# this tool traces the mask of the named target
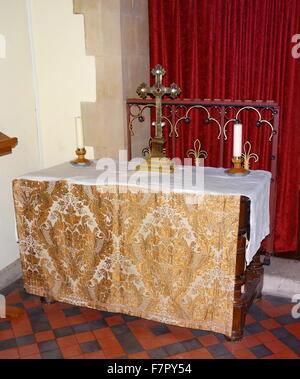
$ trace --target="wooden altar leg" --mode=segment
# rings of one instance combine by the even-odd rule
[[[51,304],[57,303],[55,302],[57,301],[44,297],[40,297],[40,299],[41,303],[50,305]]]
[[[262,295],[263,282],[263,278],[264,270],[263,265],[261,262],[260,254],[260,250],[259,250],[248,267],[247,266],[246,275],[246,292],[248,296],[248,306],[250,307],[253,301],[261,299]]]
[[[235,276],[234,297],[233,308],[233,317],[232,334],[231,339],[227,338],[232,341],[236,341],[241,340],[243,336],[243,332],[245,324],[246,312],[246,308],[245,299],[242,292],[242,288],[245,283],[245,264],[246,242],[246,238],[248,230],[250,209],[250,203],[249,199],[245,197],[241,197],[240,208],[240,214],[237,247],[236,271]]]

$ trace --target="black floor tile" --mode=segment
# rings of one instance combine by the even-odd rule
[[[63,359],[62,355],[60,351],[61,350],[53,350],[51,351],[42,352],[41,354],[41,357],[44,359]]]
[[[0,351],[1,351],[17,347],[17,343],[15,338],[11,338],[13,339],[4,340],[0,341]]]
[[[215,359],[219,359],[220,360],[225,359],[229,359],[233,360],[231,359],[237,359],[230,353],[222,355],[216,357]]]
[[[273,335],[280,339],[290,336],[291,336],[291,333],[286,329],[282,327],[278,328],[276,328],[269,331],[273,334]]]
[[[69,336],[74,334],[74,331],[71,326],[69,326],[60,328],[54,330],[54,333],[57,339],[58,338]]]
[[[116,336],[122,334],[127,333],[131,332],[130,331],[129,327],[125,324],[121,324],[113,326],[112,325],[111,329]]]
[[[263,321],[268,319],[269,317],[265,312],[256,305],[254,305],[256,304],[252,305],[249,311],[249,313],[255,320],[259,321]]]
[[[80,347],[83,353],[87,353],[94,352],[101,350],[101,347],[98,341],[91,341],[83,343],[82,344],[81,342]]]
[[[289,349],[290,349],[296,353],[296,354],[300,356],[300,340],[295,337],[296,336],[291,335],[289,336],[288,336],[281,338],[281,341],[287,345]]]
[[[13,303],[15,304],[11,304],[9,305],[13,307],[25,309],[24,304],[22,303]]]
[[[160,359],[165,358],[169,356],[167,352],[163,347],[159,347],[148,351],[149,356],[153,359]]]
[[[218,345],[208,346],[207,349],[214,357],[218,357],[223,356],[230,355],[230,353],[227,348],[224,345],[220,344],[216,344]]]
[[[212,333],[208,331],[199,330],[197,329],[190,329],[191,332],[197,337],[204,336],[210,334]]]
[[[90,323],[82,323],[78,324],[72,325],[72,327],[74,331],[76,334],[85,332],[90,331],[91,331],[91,328]]]
[[[116,313],[109,312],[105,311],[101,311],[102,316],[105,317],[111,317],[116,315]]]
[[[39,307],[35,307],[27,309],[27,313],[29,317],[30,318],[34,319],[38,319],[40,315],[45,316],[45,313],[43,308]]]
[[[264,295],[263,298],[268,301],[272,303],[273,305],[278,306],[282,305],[291,304],[291,299],[279,297],[277,297],[269,295]]]
[[[257,323],[252,323],[245,326],[245,330],[251,334],[254,334],[259,333],[265,331],[265,329],[260,323],[256,322]]]
[[[292,317],[292,315],[283,315],[281,316],[275,317],[275,320],[280,323],[280,324],[284,326],[287,325],[295,323],[295,318]]]
[[[186,352],[186,349],[183,344],[179,343],[173,343],[175,344],[171,344],[164,346],[164,350],[168,353],[168,356],[176,355],[182,353]]]
[[[222,343],[226,341],[226,339],[224,335],[219,333],[213,333],[213,334],[219,341],[220,342]],[[210,334],[209,332],[208,334]]]
[[[107,327],[107,324],[105,320],[103,319],[99,319],[101,320],[97,320],[91,321],[88,323],[90,327],[90,330],[94,330],[103,328]]]
[[[48,321],[40,320],[35,322],[30,320],[31,322],[33,332],[36,333],[47,331],[51,330],[51,327]]]
[[[265,357],[274,354],[263,344],[253,347],[250,348],[251,352],[258,358],[263,358]]]
[[[0,331],[8,330],[11,329],[11,324],[8,320],[8,322],[4,321],[6,322],[0,322]]]
[[[121,315],[125,322],[131,322],[139,319],[139,317],[137,317],[129,315]]]
[[[169,333],[170,333],[170,331],[166,325],[162,324],[160,325],[156,325],[150,328],[153,334],[157,336],[163,335]]]
[[[144,350],[134,335],[130,330],[127,325],[116,325],[117,326],[113,327],[112,326],[113,332],[118,340],[118,341],[124,350],[127,354],[132,354],[136,353],[141,352]],[[120,329],[116,329],[119,326],[124,326],[129,330],[127,331],[126,332],[124,328],[120,334]]]
[[[36,339],[34,335],[32,334],[30,335],[24,336],[16,338],[17,346],[23,346],[33,344],[36,342]]]
[[[65,309],[63,310],[64,314],[66,317],[70,317],[82,314],[81,309],[77,307],[73,307],[75,308],[71,308]]]
[[[196,339],[190,339],[192,340],[187,340],[180,343],[184,346],[184,347],[186,351],[190,351],[198,349],[204,346]]]
[[[140,343],[137,336],[129,329],[130,324],[126,324],[141,318],[138,317],[116,313],[99,311],[99,319],[61,328],[55,329],[53,331],[56,338],[74,335],[74,334],[106,328],[105,333],[111,331],[125,351],[124,356],[117,359],[128,359],[128,355],[141,352],[145,350]],[[149,356],[153,359],[160,359],[197,350],[204,347],[197,337],[208,335],[212,335],[216,337],[215,345],[205,348],[217,359],[235,359],[234,354],[229,351],[226,344],[223,344],[226,340],[223,334],[216,333],[195,329],[189,329],[195,337],[188,340],[170,344],[146,351]],[[260,321],[276,319],[282,326],[269,331],[285,345],[290,350],[300,357],[300,341],[283,326],[297,323],[300,321],[294,319],[288,314],[274,318],[270,316],[260,308],[259,303],[257,303],[251,307],[250,314],[257,321],[247,325],[244,331],[244,335],[252,335],[266,330]],[[1,355],[10,354],[10,349],[35,344],[37,338],[34,334],[30,334],[16,338],[10,338],[11,333],[14,329],[17,323],[0,320],[0,347]],[[44,311],[45,307],[41,305],[26,309],[34,333],[53,330],[48,320],[48,314]],[[62,354],[57,342],[55,339],[38,343],[41,353],[42,358],[47,359],[63,359]],[[102,350],[101,343],[91,336],[90,341],[79,344],[83,354]],[[172,334],[171,328],[167,325],[161,323],[153,327],[148,326],[147,329],[153,333],[153,339],[157,339],[164,334]],[[271,351],[263,344],[248,349],[258,358],[263,358],[272,355]],[[19,290],[22,300],[40,299],[36,296],[27,294],[22,288],[22,281],[10,287],[8,294]],[[62,307],[61,308],[66,317],[71,317],[81,314],[85,309],[74,306]],[[124,322],[123,323],[109,327],[105,318],[119,315]],[[263,297],[272,302],[275,307],[285,304],[289,304],[289,300],[270,297]],[[15,304],[20,307],[24,307],[24,303]],[[2,340],[6,335],[10,337],[6,340]],[[50,333],[48,338],[53,338]],[[106,353],[105,348],[102,352]],[[8,350],[7,354],[4,350]]]
[[[46,341],[38,343],[39,348],[41,352],[45,352],[59,349],[59,347],[56,341],[54,340],[48,340],[50,341]]]

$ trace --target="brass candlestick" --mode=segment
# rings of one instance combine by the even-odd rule
[[[71,164],[75,166],[90,166],[92,163],[93,162],[85,158],[86,153],[86,149],[84,148],[79,149],[79,147],[76,151],[76,155],[79,157],[77,159],[72,161]]]
[[[242,167],[242,161],[243,161],[242,157],[233,157],[232,160],[234,167],[225,171],[228,175],[232,175],[243,176],[247,175],[251,172]]]

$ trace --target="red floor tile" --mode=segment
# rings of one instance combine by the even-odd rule
[[[133,354],[128,354],[128,358],[131,359],[150,359],[149,355],[145,352],[141,352]]]
[[[41,332],[35,334],[36,341],[38,342],[42,342],[51,340],[55,339],[55,336],[52,330],[49,331]]]
[[[12,293],[7,296],[6,297],[6,302],[8,305],[11,304],[22,303],[22,299],[20,295],[19,291],[16,291]]]
[[[31,324],[27,317],[23,316],[20,320],[11,320],[12,328],[15,336],[18,337],[25,336],[31,334],[33,334],[33,332]]]
[[[273,354],[278,353],[287,349],[287,347],[284,343],[279,340],[274,340],[270,342],[265,342],[264,344]]]
[[[73,325],[84,323],[86,322],[86,318],[82,315],[75,315],[77,316],[67,317],[66,319],[67,323],[72,326]]]
[[[178,354],[171,357],[170,358],[173,359],[213,359],[213,356],[204,348],[200,348],[202,349],[197,349],[189,352]],[[170,359],[169,358],[165,358],[168,359]]]
[[[247,336],[246,336],[241,340],[241,344],[245,347],[247,348],[256,346],[261,344],[261,342],[255,337],[251,335]]]
[[[256,321],[252,316],[248,314],[246,317],[246,325],[256,322]]]
[[[64,358],[74,357],[82,354],[82,352],[78,343],[71,346],[65,346],[61,348],[61,352]]]
[[[120,316],[114,316],[106,318],[106,321],[109,326],[112,326],[124,323],[124,321],[122,317]]]
[[[101,339],[99,340],[105,339],[114,338],[114,335],[110,328],[103,328],[101,329],[95,330],[92,332],[96,338],[97,339]]]
[[[19,320],[0,319],[0,337],[1,349],[5,348],[6,340],[8,349],[0,351],[0,359],[41,359],[39,348],[55,352],[58,346],[64,359],[114,359],[126,356],[130,359],[150,359],[150,349],[163,348],[167,345],[180,344],[185,341],[197,339],[204,347],[174,355],[169,359],[213,359],[221,342],[213,333],[198,337],[193,330],[176,326],[166,325],[167,329],[162,331],[162,335],[155,335],[155,332],[160,332],[159,328],[155,331],[150,328],[161,325],[159,322],[144,319],[128,320],[121,315],[117,314],[108,315],[99,311],[82,307],[80,315],[67,317],[63,310],[73,308],[73,305],[57,303],[48,305],[40,303],[38,297],[23,301],[18,291],[14,291],[8,298],[11,304],[22,303],[27,311]],[[296,320],[290,324],[283,326],[273,318],[279,316],[290,315],[292,304],[276,306],[267,300],[263,299],[255,304],[270,316],[268,320],[258,321],[251,314],[247,316],[247,324],[257,323],[264,327],[264,331],[246,336],[240,342],[222,342],[236,359],[256,359],[255,354],[251,351],[252,347],[264,344],[272,353],[264,359],[299,359],[300,357],[272,333],[273,329],[280,328],[279,333],[286,330],[300,340],[300,320]],[[31,322],[35,322],[33,317],[27,315],[32,313],[30,309],[39,307],[43,309],[52,329],[61,329],[56,331],[52,330],[33,334]],[[126,352],[121,344],[115,334],[123,331],[129,328],[128,334],[132,333],[145,351],[133,354]],[[91,331],[75,334],[72,330],[71,326],[78,324],[94,321],[104,319],[108,326]],[[80,344],[96,340],[99,342],[102,350],[86,354],[82,353]],[[18,341],[24,345],[17,348],[8,348],[14,344],[13,338],[26,337]],[[188,342],[181,347],[191,347],[194,342]],[[65,335],[65,337],[56,338],[56,335]],[[126,342],[123,337],[122,343],[125,347]],[[171,347],[163,352],[171,351]],[[154,349],[151,355],[156,353]]]
[[[7,340],[15,337],[15,336],[12,330],[10,329],[8,330],[0,331],[0,341]]]
[[[91,332],[83,332],[85,333],[76,334],[75,337],[78,343],[83,343],[95,340],[96,339],[95,335]]]
[[[13,348],[11,349],[0,351],[0,359],[18,359],[20,357],[19,352],[17,348]]]
[[[145,350],[149,350],[161,347],[166,345],[173,344],[177,342],[178,342],[175,336],[171,334],[167,334],[160,336],[144,336],[140,334],[137,334],[137,338],[140,343]]]
[[[183,341],[195,338],[195,337],[193,334],[189,329],[176,326],[168,325],[168,329],[171,331],[172,335],[174,335],[178,342],[182,342]]]
[[[292,310],[292,308],[293,308],[295,304],[291,303],[292,304],[288,304],[282,305],[278,307],[276,307],[277,315],[280,316],[288,314],[291,314]]]
[[[39,354],[34,354],[29,356],[23,357],[20,358],[22,359],[26,359],[30,360],[34,359],[32,360],[37,359],[42,359],[40,354],[38,353]]]
[[[102,318],[101,312],[100,311],[87,308],[81,308],[82,313],[85,318],[87,321],[91,321],[98,320]]]
[[[241,359],[256,359],[256,357],[249,349],[243,348],[245,349],[241,349],[233,351],[232,353],[236,358]]]
[[[135,322],[133,322],[128,324],[129,327],[145,350],[148,350],[160,347],[165,345],[172,344],[178,342],[176,338],[173,334],[170,333],[161,335],[162,336],[155,336],[148,327],[144,326],[146,324]]]
[[[265,328],[269,330],[281,327],[281,326],[276,320],[272,319],[268,319],[266,320],[260,321],[260,324]]]
[[[59,316],[55,317],[49,317],[49,322],[51,326],[51,328],[56,329],[57,329],[69,326],[70,325],[66,319],[66,318]]]
[[[242,341],[231,342],[227,341],[223,343],[226,348],[231,352],[234,352],[240,350],[244,350],[246,349],[245,344],[242,343]]]
[[[299,359],[299,357],[292,351],[288,349],[284,349],[286,350],[280,351],[280,352],[273,355],[274,359]]]
[[[43,304],[42,306],[45,313],[49,315],[49,314],[58,315],[64,315],[61,308],[60,303],[55,303],[51,304]]]
[[[103,350],[103,352],[106,358],[110,359],[114,359],[126,355],[125,351],[123,349],[115,337],[113,336],[114,337],[106,338],[99,338],[98,340]]]
[[[296,322],[295,324],[286,325],[285,327],[288,331],[296,336],[296,337],[300,339],[300,322]]]
[[[18,349],[20,357],[24,357],[40,353],[38,345],[35,343],[36,344],[27,345],[20,347],[18,347]]]
[[[24,307],[28,309],[30,308],[37,307],[41,305],[40,300],[30,300],[28,301],[24,301],[23,303]]]
[[[235,357],[239,359],[256,359],[256,357],[249,349],[243,348],[245,349],[239,349],[235,351],[232,352]]]
[[[58,344],[61,349],[64,348],[75,345],[79,343],[79,341],[77,340],[75,335],[70,335],[72,336],[67,336],[58,338],[57,341]]]
[[[219,340],[213,335],[209,334],[204,336],[198,337],[198,339],[201,343],[205,347],[214,345],[219,343]]]
[[[259,333],[252,335],[256,338],[262,343],[264,344],[264,343],[273,341],[277,339],[271,332],[267,331]]]
[[[79,359],[85,359],[85,357],[82,353],[81,355],[70,357],[64,358],[66,359],[70,359],[74,360]]]
[[[93,352],[84,354],[84,358],[87,359],[106,359],[106,358],[103,352],[101,351],[97,352]]]

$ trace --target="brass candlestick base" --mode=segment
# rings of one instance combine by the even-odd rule
[[[160,157],[154,157],[146,159],[141,165],[140,165],[136,167],[136,171],[151,171],[163,173],[173,173],[174,171],[174,165],[172,161],[168,158],[164,157],[158,158]]]
[[[77,148],[76,153],[78,157],[78,158],[70,163],[74,166],[84,166],[82,167],[90,166],[92,163],[93,162],[85,158],[86,150],[85,148],[81,148],[83,149],[78,149]]]
[[[251,172],[242,167],[242,157],[233,157],[232,161],[234,166],[233,168],[224,171],[229,175],[240,176],[244,176],[249,174]]]

